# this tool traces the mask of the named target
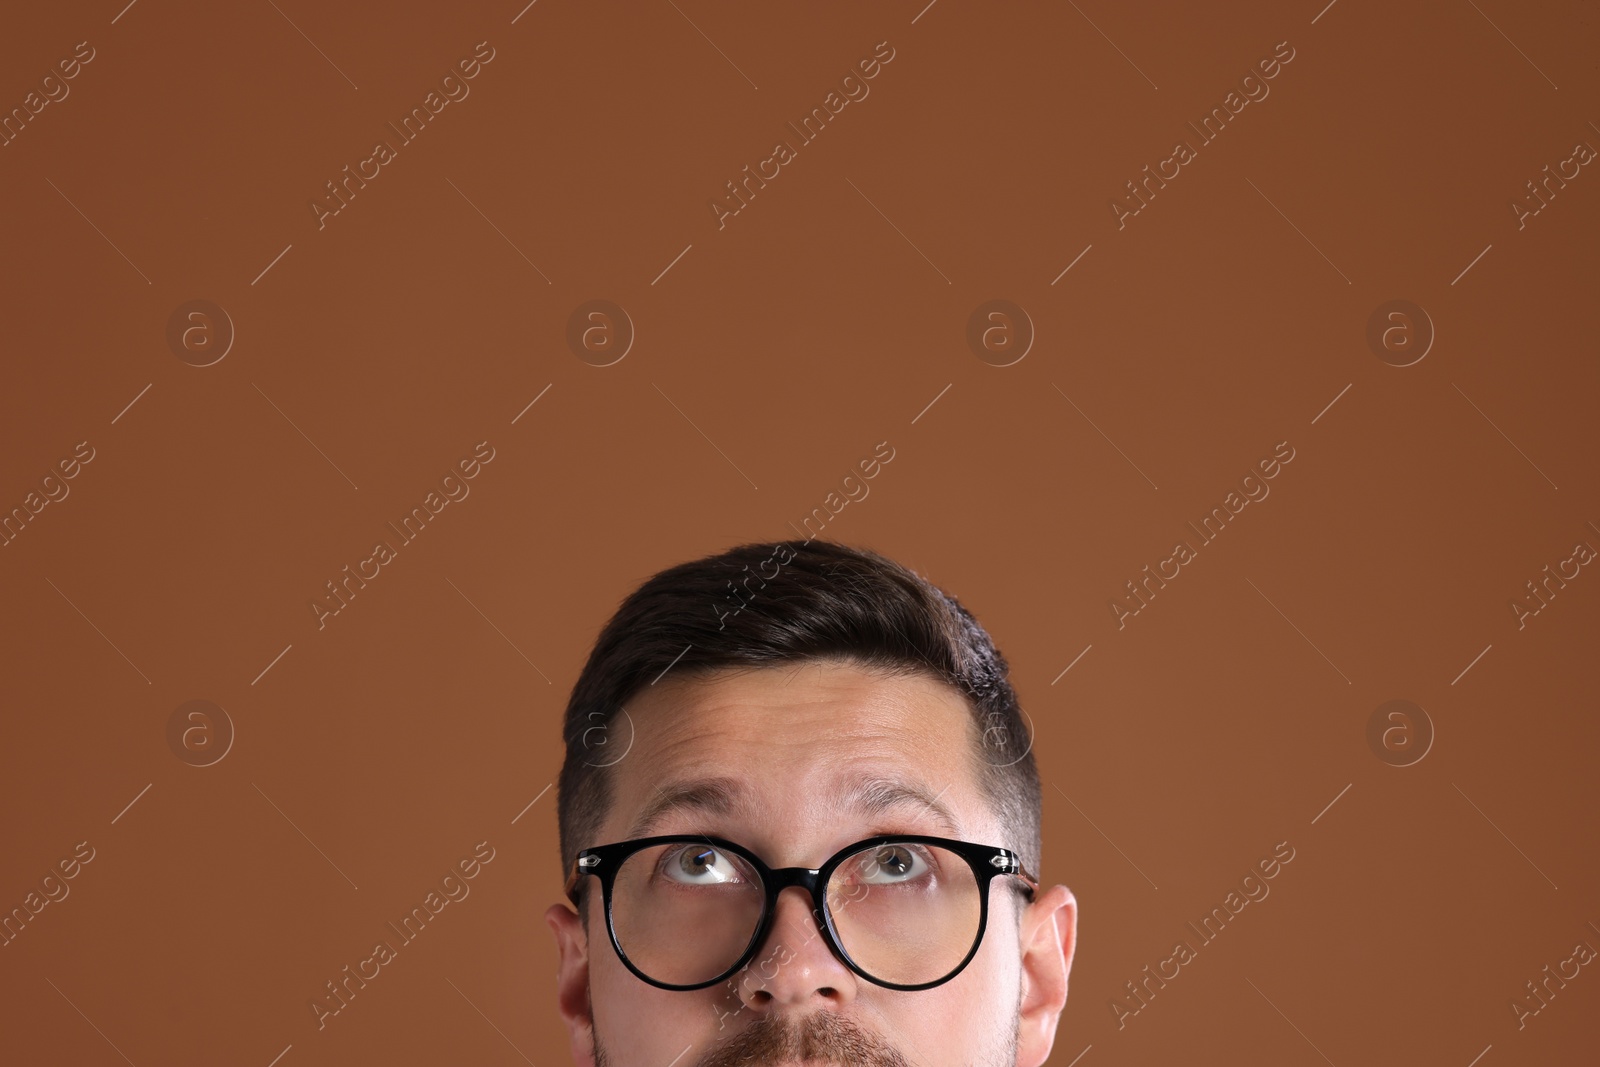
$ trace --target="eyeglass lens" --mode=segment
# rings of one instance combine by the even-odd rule
[[[859,968],[879,980],[897,985],[917,985],[946,978],[972,949],[982,919],[982,894],[970,865],[962,856],[938,846],[911,842],[891,842],[854,852],[835,869],[826,887],[827,908],[842,949]],[[740,856],[702,842],[676,842],[648,847],[632,854],[618,870],[613,888],[612,921],[619,946],[638,970],[664,985],[693,985],[711,981],[727,971],[747,949],[760,921],[766,891],[756,871]]]

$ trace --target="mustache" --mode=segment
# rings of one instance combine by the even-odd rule
[[[909,1061],[881,1038],[844,1017],[826,1011],[813,1013],[796,1020],[765,1014],[752,1025],[728,1038],[707,1056],[698,1061],[696,1067],[758,1067],[797,1060],[837,1064],[841,1067],[910,1067]]]

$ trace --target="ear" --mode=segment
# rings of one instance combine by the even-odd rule
[[[1057,884],[1035,899],[1024,911],[1019,927],[1019,945],[1021,952],[1021,1001],[1019,1015],[1017,1067],[1037,1067],[1049,1056],[1068,993],[1068,979],[1076,942],[1077,907],[1074,895],[1066,886]]]
[[[575,1067],[594,1067],[594,1038],[592,1008],[589,997],[589,971],[587,949],[587,936],[578,914],[563,902],[550,906],[544,916],[555,937],[560,959],[557,977],[558,1010],[569,1030],[571,1055]]]

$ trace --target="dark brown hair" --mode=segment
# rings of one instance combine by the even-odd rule
[[[669,671],[693,675],[723,668],[753,668],[823,658],[848,660],[870,668],[932,676],[963,694],[974,718],[979,782],[1009,840],[985,843],[1012,848],[1035,875],[1039,872],[1041,788],[1031,745],[1004,659],[985,630],[956,599],[907,568],[872,551],[820,540],[745,544],[658,572],[626,598],[600,633],[569,700],[564,721],[565,757],[558,784],[558,818],[563,875],[571,871],[578,849],[604,843],[594,839],[612,801],[608,731],[615,715],[634,694]]]

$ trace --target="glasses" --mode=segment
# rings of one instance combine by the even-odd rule
[[[1003,848],[928,836],[902,835],[867,838],[845,847],[818,868],[771,868],[742,845],[709,836],[656,836],[581,850],[565,886],[568,897],[581,908],[576,890],[582,876],[600,878],[608,933],[618,957],[633,974],[651,985],[670,990],[695,990],[726,980],[750,962],[769,933],[780,891],[796,886],[810,893],[819,929],[832,952],[855,974],[878,985],[897,990],[922,990],[945,983],[961,971],[975,955],[986,927],[989,883],[998,875],[1020,877],[1030,901],[1039,888],[1016,854]]]

